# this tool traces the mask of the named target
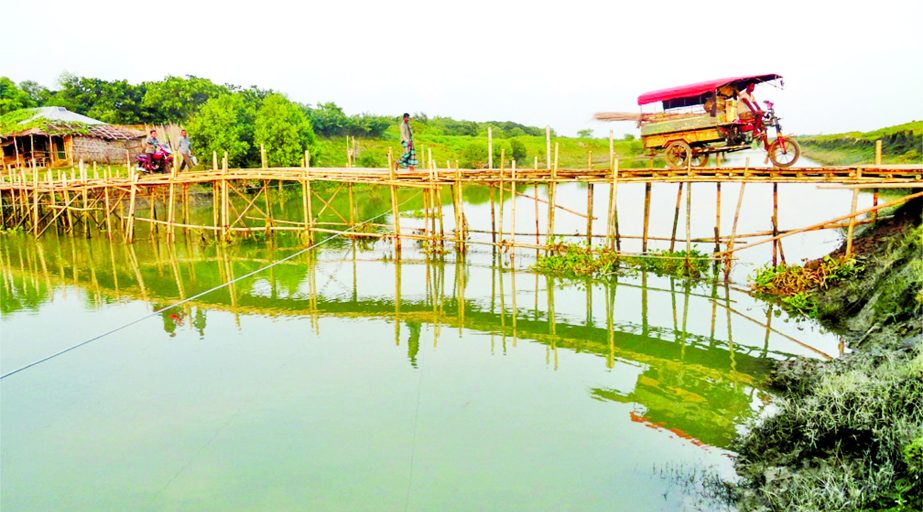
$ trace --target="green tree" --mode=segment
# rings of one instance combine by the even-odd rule
[[[152,114],[151,122],[166,123],[171,122],[184,123],[208,100],[230,92],[227,87],[215,84],[210,80],[188,75],[184,77],[168,76],[160,81],[145,83],[146,89],[141,103],[142,107]]]
[[[26,81],[20,82],[19,87],[28,94],[36,106],[43,106],[52,95],[52,91],[34,81],[30,81]]]
[[[578,137],[583,138],[591,138],[593,135],[593,130],[591,129],[582,129],[577,132]]]
[[[513,159],[520,163],[524,164],[528,156],[527,151],[525,144],[521,141],[517,139],[510,139],[509,142],[510,143],[511,155]]]
[[[144,84],[137,86],[130,85],[126,80],[110,81],[95,78],[81,77],[64,72],[59,80],[60,89],[49,98],[47,105],[62,106],[72,111],[110,123],[123,124],[137,124],[150,121],[152,116],[143,108],[141,103],[145,92]]]
[[[16,85],[12,80],[7,77],[0,77],[0,115],[13,111],[25,108],[30,108],[36,106],[35,102],[31,99],[28,93]]]
[[[256,112],[253,105],[239,93],[219,96],[208,100],[190,120],[187,127],[193,149],[204,157],[215,152],[220,156],[227,150],[230,166],[244,166],[257,163],[252,161],[255,117]]]
[[[305,151],[313,146],[315,142],[315,135],[307,115],[299,106],[280,94],[273,94],[266,97],[256,114],[254,129],[254,142],[256,147],[263,145],[266,150],[267,158],[269,166],[292,166],[299,165]]]

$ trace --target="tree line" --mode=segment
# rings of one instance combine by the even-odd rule
[[[108,80],[63,73],[54,90],[32,81],[14,82],[7,77],[0,77],[0,116],[19,109],[47,106],[58,106],[112,124],[179,124],[186,127],[196,151],[204,155],[227,151],[231,165],[244,166],[259,164],[259,145],[266,147],[269,164],[275,166],[294,166],[300,163],[305,151],[313,149],[317,136],[328,138],[346,136],[365,138],[395,138],[400,117],[366,114],[347,115],[335,102],[304,104],[292,101],[279,92],[254,86],[244,87],[232,84],[217,84],[208,79],[194,76],[168,76],[161,80],[132,84],[125,80]],[[414,125],[417,132],[432,135],[483,136],[491,126],[495,138],[508,138],[523,135],[543,135],[543,129],[512,122],[480,122],[457,120],[447,117],[432,117],[414,113]]]

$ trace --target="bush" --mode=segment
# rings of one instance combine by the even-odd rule
[[[471,142],[462,150],[460,165],[465,168],[483,168],[487,166],[487,149],[485,144],[475,142]]]
[[[256,113],[254,125],[254,144],[258,147],[262,144],[265,148],[269,166],[298,166],[303,159],[305,150],[309,149],[315,143],[315,135],[308,119],[302,109],[280,94],[271,94],[264,99],[260,108]]]

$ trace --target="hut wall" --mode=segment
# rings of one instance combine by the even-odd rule
[[[82,136],[73,136],[73,157],[75,161],[82,160],[86,162],[113,163],[122,163],[126,161],[126,149],[133,158],[135,153],[140,153],[142,144],[141,139],[123,140],[108,140],[94,137]]]

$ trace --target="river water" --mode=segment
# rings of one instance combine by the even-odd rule
[[[761,387],[773,359],[837,356],[838,340],[809,322],[797,322],[732,285],[691,283],[651,274],[626,275],[607,283],[560,280],[529,272],[530,252],[520,252],[515,262],[474,247],[466,258],[429,258],[414,244],[406,244],[399,263],[388,245],[332,240],[306,253],[295,240],[251,241],[224,247],[182,235],[174,245],[143,237],[132,246],[104,239],[49,235],[37,242],[24,235],[1,235],[0,370],[4,374],[83,341],[88,344],[3,379],[0,442],[3,510],[719,510],[727,506],[712,497],[710,481],[734,479],[732,441],[748,421],[770,409],[772,397]],[[830,210],[803,189],[782,185],[780,216],[783,229],[833,217],[844,208],[837,190],[811,191],[829,197]],[[750,186],[741,231],[766,229],[772,198]],[[669,235],[676,186],[655,186],[652,231]],[[824,254],[839,236],[830,233],[785,245],[788,260]],[[694,185],[694,231],[710,235],[709,185]],[[583,205],[585,188],[560,187],[559,202]],[[483,221],[490,209],[484,201],[465,206],[470,223]],[[753,248],[734,275],[766,262],[766,253]],[[560,227],[582,233],[586,220],[560,215]],[[207,291],[291,255],[291,259],[211,292]],[[737,187],[725,186],[722,209],[734,209]],[[534,226],[535,217],[519,204],[517,225]],[[634,184],[620,190],[620,204],[631,205]],[[620,218],[626,231],[638,220],[625,209]],[[597,190],[599,211],[605,219],[605,190]],[[203,295],[161,313],[154,312],[199,293]]]

